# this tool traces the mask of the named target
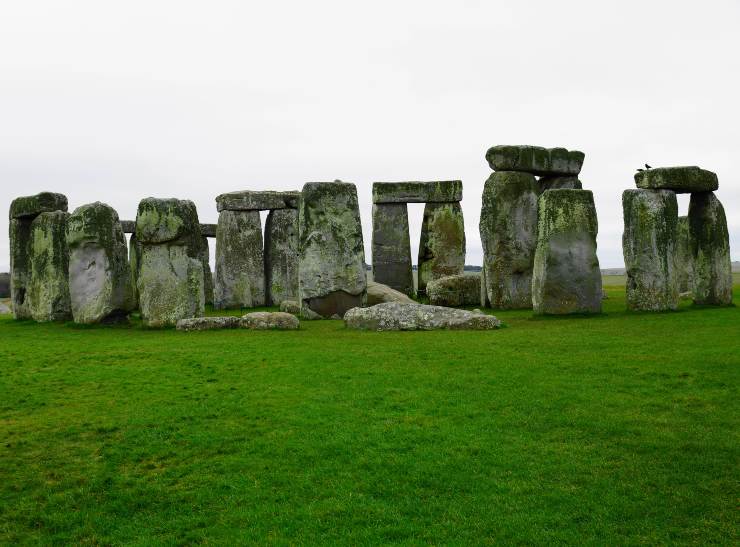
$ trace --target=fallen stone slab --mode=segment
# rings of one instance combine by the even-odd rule
[[[62,194],[49,192],[42,192],[32,196],[18,197],[12,201],[9,214],[9,219],[34,218],[44,212],[62,211],[67,212],[68,204],[67,197]]]
[[[498,145],[490,148],[486,154],[486,159],[493,170],[498,171],[514,171],[525,172],[540,176],[559,175],[570,175],[575,176],[580,173],[585,156],[583,152],[577,151],[570,151],[564,148],[553,148],[549,149],[541,147],[528,145]]]
[[[68,278],[69,270],[69,254],[66,237],[66,226],[69,213],[57,210],[52,212],[44,212],[37,216],[31,224],[31,272],[27,290],[30,315],[35,320],[40,322],[68,320],[72,318]]]
[[[710,192],[718,189],[718,179],[716,174],[710,171],[702,169],[696,166],[681,166],[675,167],[653,168],[638,172],[633,176],[637,187],[643,189],[660,189],[671,190],[677,193]]]
[[[713,192],[691,193],[688,218],[689,228],[689,251],[693,261],[693,285],[694,303],[702,305],[732,305],[732,270],[730,254],[729,235],[724,208]]]
[[[427,286],[427,293],[430,304],[440,306],[456,307],[457,306],[476,306],[480,305],[481,293],[481,274],[458,274],[460,275],[446,276],[429,282]]]
[[[372,241],[372,259],[373,279],[377,282],[409,295],[414,295],[414,290],[407,205],[403,203],[383,203],[373,204],[372,213],[373,224]]]
[[[396,302],[415,303],[407,294],[396,290],[384,284],[372,281],[368,281],[367,286],[367,305],[371,306],[382,303],[389,302]]]
[[[396,203],[437,203],[458,202],[462,200],[462,180],[449,180],[447,181],[437,181],[377,182],[373,183],[373,204]]]
[[[347,328],[359,330],[386,331],[401,331],[449,329],[450,330],[490,330],[498,328],[502,323],[495,317],[481,313],[439,306],[426,305],[414,303],[405,303],[393,302],[379,304],[366,308],[355,308],[348,311],[345,315],[344,320]]]
[[[216,197],[217,211],[221,212],[225,210],[240,211],[253,211],[283,209],[288,208],[297,209],[300,196],[300,192],[296,191],[252,191],[246,190],[222,194]]]
[[[241,318],[233,316],[221,316],[217,317],[202,317],[182,319],[178,320],[176,325],[176,329],[182,331],[203,331],[210,330],[233,329],[238,328],[240,324]]]
[[[252,312],[241,317],[239,324],[240,328],[256,330],[295,330],[299,329],[300,323],[296,316],[285,312]]]
[[[216,266],[214,304],[215,309],[233,309],[263,306],[265,302],[265,268],[262,229],[259,211],[238,211],[224,210],[219,215],[216,243]]]
[[[541,192],[553,189],[582,189],[582,184],[577,176],[545,176],[538,180]]]
[[[426,203],[422,222],[418,258],[418,294],[422,295],[426,293],[427,282],[451,275],[463,274],[464,270],[466,247],[463,213],[459,203]]]

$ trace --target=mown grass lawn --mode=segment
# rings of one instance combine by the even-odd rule
[[[700,309],[684,304],[678,313],[626,314],[622,287],[611,287],[603,316],[533,320],[528,312],[498,312],[508,327],[495,332],[370,333],[346,331],[340,321],[303,322],[300,332],[231,331],[198,333],[121,328],[86,328],[0,319],[0,543],[174,544],[209,543],[343,544],[412,543],[465,544],[490,543],[668,544],[737,544],[740,453],[738,381],[740,377],[740,308]]]

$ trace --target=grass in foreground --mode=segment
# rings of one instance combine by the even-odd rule
[[[298,332],[231,331],[195,333],[124,328],[86,328],[0,320],[0,543],[180,544],[185,543],[504,543],[584,543],[588,544],[737,543],[738,536],[740,308],[700,309],[685,305],[675,314],[626,314],[623,287],[609,287],[604,316],[535,319],[527,312],[496,313],[509,327],[495,332],[368,333],[345,330],[339,321],[304,322]]]

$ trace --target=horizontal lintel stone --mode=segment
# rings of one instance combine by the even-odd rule
[[[218,213],[225,210],[241,211],[287,209],[286,208],[297,209],[300,196],[300,191],[252,191],[247,190],[226,193],[217,196],[216,200]]]
[[[569,175],[574,176],[580,173],[585,156],[583,152],[574,150],[572,151],[559,147],[547,149],[543,147],[527,145],[499,145],[490,147],[486,154],[486,159],[492,169],[496,171],[512,171],[525,172],[540,176],[559,175]]]
[[[42,192],[32,196],[19,197],[12,201],[9,214],[10,219],[34,217],[44,212],[51,212],[59,210],[65,212],[68,210],[68,204],[66,196],[58,193],[46,192]]]
[[[641,189],[666,190],[671,190],[677,193],[683,193],[717,191],[718,187],[718,179],[716,173],[694,166],[653,168],[638,172],[634,176],[636,186]]]
[[[216,238],[216,224],[200,224],[201,234],[204,237]],[[133,234],[135,231],[136,226],[136,222],[131,220],[121,220],[120,222],[124,233]]]
[[[448,181],[433,181],[423,182],[419,181],[397,182],[374,182],[373,187],[373,203],[449,203],[462,201],[462,180],[450,180]]]

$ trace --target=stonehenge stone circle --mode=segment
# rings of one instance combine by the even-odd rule
[[[475,312],[446,307],[426,305],[415,303],[390,302],[379,304],[366,308],[355,308],[348,311],[344,317],[346,327],[357,330],[390,331],[434,330],[440,329],[459,330],[488,330],[497,329],[501,323],[496,317]]]
[[[72,315],[76,323],[95,323],[124,318],[134,307],[134,303],[126,240],[116,212],[113,208],[100,202],[96,202],[76,208],[68,218],[66,235],[69,252],[69,286]]]
[[[458,202],[462,200],[462,181],[458,180],[448,181],[375,182],[373,186],[373,203],[378,204],[401,203],[445,203]]]
[[[694,303],[702,305],[728,305],[732,303],[732,278],[728,228],[724,208],[713,192],[696,192],[691,194],[688,217],[689,229],[689,248],[693,269],[693,293]]]
[[[715,173],[693,166],[653,168],[638,172],[633,176],[637,187],[643,189],[662,189],[671,190],[677,193],[706,192],[718,190],[718,178]]]
[[[693,291],[693,261],[690,254],[689,237],[689,225],[688,216],[681,216],[678,218],[677,231],[676,257],[676,265],[678,277],[679,293],[685,293]]]
[[[602,282],[596,250],[596,238],[598,230],[597,216],[591,191],[571,189],[548,190],[539,197],[538,243],[535,254],[532,285],[533,308],[536,314],[600,313],[602,296]]]
[[[577,176],[581,170],[585,155],[579,151],[569,151],[564,148],[555,148],[547,149],[542,147],[526,145],[498,145],[490,148],[486,154],[486,158],[492,170],[499,171],[514,171],[525,172],[540,176],[562,175],[567,176]]]
[[[266,303],[270,305],[277,305],[286,300],[294,300],[298,298],[298,213],[297,209],[276,209],[269,212],[265,226],[265,251]]]
[[[477,306],[480,304],[481,292],[481,275],[470,273],[443,277],[435,280],[430,281],[427,285],[427,293],[430,304],[440,306],[456,307],[463,306]]]
[[[69,255],[66,238],[66,227],[69,213],[58,210],[39,214],[31,223],[31,269],[28,287],[29,308],[31,317],[38,322],[71,320],[71,307],[68,278],[69,264]]]
[[[419,294],[425,294],[427,283],[432,280],[451,275],[463,274],[465,262],[466,244],[463,214],[459,202],[453,203],[426,203],[422,223],[418,259],[418,285],[417,290]]]
[[[372,213],[373,226],[372,241],[373,280],[377,282],[388,286],[407,295],[414,295],[414,290],[407,206],[406,203],[383,203],[373,204]]]
[[[651,311],[674,310],[678,307],[679,293],[677,259],[677,240],[678,206],[675,192],[666,190],[629,189],[624,191],[622,198],[624,219],[623,250],[627,276],[626,290],[627,306],[629,310]]]
[[[311,182],[304,185],[299,210],[299,293],[303,316],[309,318],[318,316],[328,318],[337,315],[342,317],[348,309],[363,305],[366,292],[366,279],[363,238],[356,188],[354,184],[339,182]]]
[[[539,186],[533,175],[528,173],[508,171],[498,171],[491,174],[484,187],[479,228],[484,252],[484,261],[486,298],[490,303],[490,307],[505,309],[524,309],[532,307],[532,274],[537,237]]]

